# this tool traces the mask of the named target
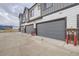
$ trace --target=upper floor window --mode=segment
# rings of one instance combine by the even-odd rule
[[[46,6],[48,8],[52,6],[52,3],[47,3]]]
[[[40,10],[40,5],[38,5],[38,10]]]
[[[34,16],[34,8],[32,11],[32,16]]]
[[[32,17],[32,11],[30,11],[29,14],[30,17]]]
[[[28,16],[28,11],[25,11],[25,17],[27,20]]]
[[[30,17],[33,17],[34,15],[34,10],[33,8],[30,12]]]
[[[48,8],[52,6],[52,3],[45,3],[44,5],[44,9]]]
[[[23,13],[23,18],[22,22],[25,22],[25,15]]]
[[[26,14],[25,18],[26,16],[26,20],[28,18],[28,14]]]

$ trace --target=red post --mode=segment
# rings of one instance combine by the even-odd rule
[[[67,31],[66,38],[66,42],[68,45],[68,33]]]
[[[74,34],[74,46],[78,45],[77,44],[77,36],[75,32]]]
[[[34,32],[32,32],[31,35],[34,36],[37,34]]]

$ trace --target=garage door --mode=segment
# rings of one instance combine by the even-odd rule
[[[64,40],[65,40],[65,31],[66,27],[65,23],[65,19],[64,18],[62,19],[58,19],[60,20],[53,21],[42,23],[37,24],[37,33],[39,36],[43,36],[57,39]]]
[[[77,31],[78,40],[79,42],[79,14],[77,17],[77,23],[78,33]]]
[[[33,30],[34,32],[33,25],[29,25],[27,26],[26,27],[26,33],[31,33]]]
[[[21,32],[24,32],[24,26],[21,26]]]

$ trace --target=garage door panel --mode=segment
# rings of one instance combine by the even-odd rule
[[[52,38],[58,39],[65,40],[65,19],[59,21],[55,21],[49,22],[37,24],[37,31],[38,35]]]
[[[79,29],[79,14],[77,17],[77,28]],[[79,41],[79,30],[78,30],[77,34],[78,38]]]
[[[33,25],[29,25],[27,26],[26,27],[26,33],[31,33],[34,29],[33,30]]]

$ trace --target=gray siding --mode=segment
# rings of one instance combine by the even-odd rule
[[[52,6],[46,9],[45,9],[44,5],[46,3],[43,3],[42,5],[41,3],[42,15],[42,16],[46,15],[50,13],[54,12],[67,7],[74,4],[76,3],[52,3]],[[51,3],[50,2],[50,4],[51,4]]]
[[[52,38],[63,40],[65,40],[65,35],[66,25],[65,27],[66,23],[65,25],[65,19],[62,19],[58,21],[52,21],[50,22],[37,24],[37,35],[43,36],[47,37]]]

